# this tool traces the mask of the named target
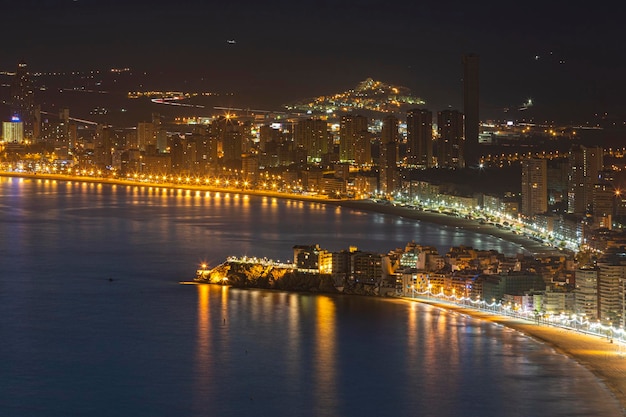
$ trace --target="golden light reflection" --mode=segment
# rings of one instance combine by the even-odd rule
[[[459,317],[453,318],[450,314],[455,314],[443,309],[435,308],[428,313],[431,315],[430,320],[432,324],[425,335],[428,339],[424,346],[425,351],[424,356],[427,363],[435,363],[440,360],[439,355],[441,351],[449,351],[450,355],[445,359],[449,366],[458,364],[461,360],[461,352],[459,348],[459,338],[458,327],[454,321],[460,319]],[[434,378],[440,376],[436,371],[431,374]]]
[[[334,301],[329,297],[317,296],[317,310],[316,365],[315,371],[316,377],[316,381],[315,385],[316,389],[317,403],[322,411],[327,410],[335,410],[337,406],[338,400],[336,394],[338,392],[337,388],[336,361],[337,356],[336,337],[336,314]]]
[[[416,303],[412,303],[409,311],[407,327],[407,341],[408,363],[409,366],[417,362],[419,347],[418,343],[417,314],[417,307]]]
[[[211,381],[211,336],[211,327],[209,303],[209,285],[196,285],[198,294],[197,323],[197,335],[195,373],[195,385],[198,389],[193,392],[208,392]],[[198,404],[203,404],[204,398],[197,398]]]

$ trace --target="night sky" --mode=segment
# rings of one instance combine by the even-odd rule
[[[368,77],[408,87],[434,111],[449,107],[462,108],[462,77],[461,56],[467,52],[481,55],[481,117],[506,118],[503,108],[516,108],[531,97],[535,105],[528,112],[538,119],[564,121],[593,121],[596,113],[607,112],[610,118],[626,121],[626,36],[623,28],[624,8],[586,2],[559,2],[559,6],[546,2],[392,1],[237,1],[91,0],[0,0],[2,7],[0,70],[13,70],[19,60],[25,60],[33,71],[106,69],[119,66],[161,75],[171,89],[231,90],[256,107],[273,108],[297,99],[347,90]]]

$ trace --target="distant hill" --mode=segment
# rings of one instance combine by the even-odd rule
[[[307,99],[285,105],[286,110],[313,113],[329,113],[356,110],[363,110],[387,113],[405,112],[408,108],[425,105],[425,101],[413,95],[407,87],[396,86],[368,78],[358,84],[355,88],[339,93]]]

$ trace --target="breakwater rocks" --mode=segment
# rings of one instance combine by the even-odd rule
[[[228,261],[203,274],[199,272],[197,281],[218,284],[229,285],[236,288],[251,288],[314,292],[333,293],[339,292],[330,275],[305,273],[297,271],[296,269],[269,263],[259,263]]]

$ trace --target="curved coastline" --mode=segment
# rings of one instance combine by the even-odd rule
[[[69,182],[75,181],[150,188],[177,189],[222,193],[232,193],[255,196],[294,200],[333,205],[353,210],[378,213],[402,217],[409,219],[431,223],[449,227],[455,227],[481,234],[490,235],[515,244],[520,247],[520,252],[525,252],[526,254],[563,255],[564,252],[508,230],[487,224],[481,225],[478,221],[412,209],[407,207],[380,204],[369,200],[352,200],[325,198],[318,196],[314,196],[282,193],[265,190],[255,190],[235,188],[213,187],[204,185],[157,183],[143,183],[121,179],[74,176],[69,176],[57,174],[40,174],[5,172],[0,172],[0,176],[21,178],[65,181]],[[483,250],[490,248],[476,248]]]
[[[602,381],[622,407],[622,415],[626,417],[626,345],[605,338],[572,331],[567,329],[546,325],[540,325],[523,319],[486,312],[438,300],[403,298],[410,302],[417,302],[467,315],[473,318],[498,324],[517,331],[540,342],[551,346],[554,350],[571,358],[586,368]]]
[[[478,221],[436,213],[421,211],[406,207],[380,204],[367,200],[340,200],[327,202],[352,209],[386,214],[398,216],[418,221],[422,221],[450,227],[455,227],[481,234],[490,235],[518,245],[524,251],[528,254],[559,255],[563,255],[565,252],[533,240],[525,236],[514,233],[512,231],[487,224],[480,224]],[[487,250],[490,248],[477,248],[476,249]]]
[[[551,346],[558,352],[574,359],[599,378],[613,394],[622,407],[622,415],[626,416],[626,346],[620,343],[612,343],[605,339],[550,326],[543,326],[524,320],[507,316],[500,316],[436,300],[415,299],[405,298],[409,302],[420,302],[505,326]],[[457,227],[480,233],[489,234],[517,244],[530,253],[563,253],[525,237],[490,225],[481,225],[476,221],[434,213],[419,211],[404,207],[381,205],[371,201],[339,200],[328,199],[312,196],[290,195],[279,193],[178,184],[144,184],[131,181],[101,178],[73,177],[51,174],[28,174],[5,172],[0,172],[0,176],[34,179],[89,182],[141,187],[152,187],[168,189],[184,189],[198,191],[233,193],[306,201],[314,203],[332,204],[350,209],[387,214],[453,227]]]

